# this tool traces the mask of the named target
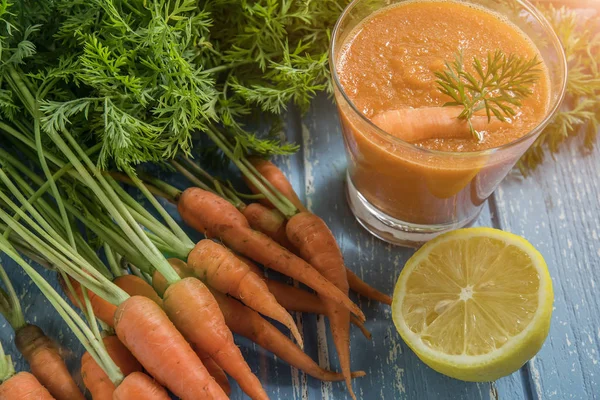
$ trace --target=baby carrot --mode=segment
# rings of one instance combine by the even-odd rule
[[[276,165],[267,160],[259,158],[249,158],[249,160],[256,169],[282,194],[290,200],[295,207],[301,212],[308,211],[302,203],[293,188],[290,182]],[[259,193],[255,186],[244,176],[244,181],[254,193]],[[267,207],[274,208],[272,204],[266,199],[261,199],[261,203]]]
[[[195,187],[185,189],[178,201],[178,211],[187,224],[210,237],[218,237],[231,249],[248,257],[267,267],[275,270],[293,278],[307,285],[325,297],[329,297],[335,302],[343,305],[350,310],[362,320],[364,320],[364,314],[343,292],[312,267],[310,264],[296,256],[260,232],[252,230],[244,216],[231,204],[219,196]]]
[[[252,228],[265,234],[287,249],[294,252],[295,250],[287,237],[285,229],[287,221],[283,215],[275,209],[268,208],[258,203],[253,203],[244,208],[243,213]],[[256,159],[252,162],[259,172],[295,205],[300,210],[306,210],[301,203],[298,197],[280,169],[269,161]],[[378,301],[384,304],[391,305],[391,297],[380,292],[363,281],[353,272],[346,267],[347,278],[350,288],[361,296]],[[256,192],[255,187],[249,187]]]
[[[190,277],[194,276],[194,271],[191,270],[185,262],[179,259],[175,258],[169,258],[168,261],[173,269],[181,278]],[[157,270],[153,273],[152,280],[152,286],[158,295],[162,297],[168,286],[168,283],[164,277]]]
[[[117,307],[113,304],[105,300],[90,290],[86,290],[93,310],[96,317],[113,328],[114,320],[114,315]],[[79,283],[73,279],[69,278],[70,281],[75,291],[80,302],[78,303],[72,295],[71,291],[67,288],[63,279],[59,275],[59,281],[64,292],[74,306],[79,307],[79,303],[85,304],[81,287]]]
[[[0,386],[0,399],[5,400],[55,400],[45,387],[37,380],[35,376],[27,372],[20,372],[3,382]]]
[[[103,370],[91,356],[88,352],[85,352],[81,359],[81,375],[86,388],[89,390],[93,400],[112,400],[116,387]],[[137,371],[142,371],[142,366],[131,353],[115,335],[110,335],[102,339],[106,350],[111,358],[125,376]]]
[[[133,374],[127,375],[121,384],[116,389],[112,398],[114,400],[137,400],[141,399],[146,400],[171,400],[166,390],[159,384],[151,378],[142,372],[134,372]]]
[[[279,305],[268,289],[261,277],[256,275],[247,265],[224,246],[211,240],[206,239],[198,242],[188,256],[188,266],[192,268],[198,278],[204,281],[209,285],[222,293],[229,294],[253,309],[284,324],[292,333],[299,345],[303,347],[302,338],[291,315],[285,309]]]
[[[268,398],[258,378],[253,374],[238,348],[234,342],[232,333],[226,325],[223,315],[215,299],[207,287],[199,280],[195,278],[184,278],[168,287],[164,294],[163,303],[167,314],[186,339],[196,347],[209,354],[220,367],[237,381],[242,390],[253,400],[267,400]]]
[[[32,373],[43,386],[47,388],[54,398],[58,400],[84,400],[84,397],[71,376],[57,347],[53,341],[45,335],[39,327],[28,324],[18,329],[15,333],[15,343],[18,349],[29,364]]]
[[[327,311],[321,299],[316,295],[307,291],[275,280],[265,279],[266,284],[279,303],[285,308],[290,311],[327,315]],[[366,328],[362,322],[357,319],[354,315],[350,315],[351,323],[358,327],[366,338],[371,339],[371,334]]]
[[[114,279],[113,282],[131,296],[136,295],[144,296],[149,298],[155,302],[162,307],[162,300],[153,288],[145,281],[141,278],[135,275],[123,275]]]
[[[115,330],[118,337],[144,367],[157,381],[183,400],[209,399],[228,399],[226,395],[210,375],[198,357],[161,308],[154,301],[142,296],[132,296],[120,304],[115,315]]]
[[[440,138],[463,138],[467,139],[472,138],[472,133],[466,120],[462,120],[457,118],[463,109],[456,107],[420,107],[418,108],[404,108],[391,110],[380,113],[376,115],[371,119],[373,123],[386,132],[407,142],[416,142],[429,139]],[[498,120],[494,119],[489,122],[487,116],[474,116],[470,119],[474,129],[478,131],[489,129],[493,126],[502,123]]]
[[[234,332],[251,340],[272,353],[289,364],[318,379],[325,381],[338,381],[344,379],[343,375],[321,368],[306,354],[296,346],[284,335],[275,327],[259,315],[258,313],[235,300],[213,290],[213,294],[223,314],[228,327]],[[361,371],[353,373],[352,377],[358,377],[366,375]]]
[[[215,380],[227,395],[230,395],[231,389],[227,376],[221,367],[214,361],[210,355],[196,347],[195,349],[196,353],[200,359],[203,363],[210,374]]]
[[[285,229],[287,221],[284,215],[275,209],[265,207],[265,206],[259,203],[250,203],[242,211],[248,222],[252,228],[263,233],[274,240],[282,246],[293,252],[294,250],[286,235],[286,231]]]
[[[388,305],[392,305],[392,298],[369,285],[358,277],[352,270],[346,268],[346,274],[348,282],[350,288],[358,294],[362,296],[379,302]]]
[[[299,251],[302,257],[345,293],[349,290],[342,254],[331,232],[324,222],[314,214],[307,212],[302,212],[291,217],[286,226],[287,235],[290,241]],[[350,314],[346,309],[342,308],[336,303],[332,302],[327,298],[321,297],[327,311],[333,340],[336,347],[341,367],[350,393],[353,399],[357,399],[352,389],[350,373],[350,338],[349,334]]]

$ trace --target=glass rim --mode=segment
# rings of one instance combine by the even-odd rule
[[[358,109],[349,97],[341,84],[337,71],[337,64],[334,53],[336,41],[340,33],[341,23],[358,3],[365,0],[352,0],[344,9],[338,18],[332,33],[329,54],[330,69],[332,78],[336,87],[355,114],[381,137],[411,149],[428,155],[445,156],[456,156],[463,157],[487,155],[514,147],[530,139],[547,126],[560,108],[565,96],[567,84],[568,65],[564,48],[561,41],[545,16],[528,0],[513,0],[522,6],[543,28],[550,37],[551,44],[557,51],[559,59],[556,63],[559,65],[562,81],[559,94],[549,108],[544,118],[526,134],[517,139],[499,146],[476,151],[458,152],[439,150],[434,150],[421,147],[392,135],[376,125]],[[425,0],[429,1],[441,1],[465,2],[461,0]]]

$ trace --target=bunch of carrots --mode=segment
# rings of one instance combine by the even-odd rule
[[[230,392],[229,375],[251,399],[268,399],[258,377],[252,372],[235,343],[233,333],[244,336],[296,368],[324,381],[345,381],[353,398],[351,379],[366,375],[361,371],[350,371],[350,323],[369,335],[364,326],[364,314],[348,296],[350,288],[361,295],[390,305],[392,299],[366,284],[345,267],[341,251],[324,221],[304,208],[280,169],[267,161],[236,156],[233,145],[216,129],[210,131],[211,138],[241,171],[254,195],[245,196],[214,178],[186,157],[171,163],[195,185],[182,191],[131,169],[111,174],[100,171],[94,161],[100,147],[83,148],[66,130],[50,136],[53,151],[42,145],[38,127],[30,129],[2,131],[16,151],[0,150],[0,225],[4,234],[0,238],[0,249],[20,266],[44,294],[87,350],[81,361],[82,380],[94,399],[168,399],[167,390],[182,399],[225,399]],[[55,400],[84,398],[66,369],[56,346],[39,328],[25,324],[9,280],[3,279],[6,290],[5,317],[16,320],[10,324],[18,333],[17,345],[28,361],[38,382]],[[341,373],[325,370],[303,352],[303,340],[290,311],[324,314],[329,319],[332,334],[339,357]],[[207,237],[195,244],[155,198],[161,196],[175,202],[184,221]],[[24,258],[34,260],[57,273],[69,305]],[[307,286],[311,291],[266,278],[262,267],[274,270]],[[119,180],[136,187],[154,209],[151,213],[124,189]],[[14,379],[7,375],[0,399],[25,398],[9,383]],[[83,225],[100,243],[104,258],[100,257],[77,228]],[[264,317],[283,323],[293,338],[294,342]],[[255,198],[261,201],[246,205],[239,197]],[[26,156],[27,162],[14,155],[15,151]],[[51,359],[57,367],[44,367]]]
[[[364,330],[364,314],[348,296],[350,288],[364,296],[390,305],[392,299],[367,285],[345,267],[341,251],[323,220],[306,210],[279,169],[266,161],[250,160],[241,155],[218,129],[210,128],[207,135],[240,170],[255,195],[244,196],[211,176],[187,158],[172,163],[195,184],[182,192],[129,167],[113,175],[100,170],[96,162],[103,146],[85,147],[69,133],[68,125],[43,134],[36,96],[27,85],[19,85],[19,99],[31,115],[15,126],[0,123],[3,141],[11,146],[9,152],[0,147],[0,251],[12,259],[41,291],[87,350],[81,361],[83,381],[94,399],[165,399],[169,391],[181,399],[226,399],[230,392],[229,375],[251,399],[268,399],[267,394],[235,344],[233,333],[244,336],[291,365],[321,380],[345,382],[353,398],[351,379],[366,375],[361,371],[351,372],[349,333],[351,322]],[[37,382],[56,400],[84,398],[68,372],[55,344],[38,328],[25,323],[17,297],[6,274],[1,274],[5,289],[0,302],[3,313],[17,333],[17,346],[29,362]],[[303,352],[303,339],[289,311],[322,313],[329,319],[342,373],[324,370]],[[172,199],[185,223],[207,237],[195,244],[155,197]],[[26,261],[26,257],[56,272],[69,303]],[[0,399],[24,399],[21,386],[8,384],[21,374],[7,374]],[[279,272],[307,286],[312,292],[267,278],[260,266]],[[131,196],[117,180],[135,186],[151,206],[152,213]],[[291,334],[293,341],[263,317],[281,322]],[[82,225],[102,250],[102,258],[82,233]],[[245,204],[239,197],[259,198],[259,203]]]

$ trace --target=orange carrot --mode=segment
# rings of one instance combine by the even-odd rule
[[[192,347],[204,365],[209,373],[215,380],[227,395],[230,395],[231,389],[227,376],[219,365],[214,361],[210,355],[196,347]],[[195,276],[193,272],[184,261],[174,258],[167,259],[172,267],[178,274],[182,278]],[[168,286],[166,279],[157,271],[155,270],[152,281],[154,290],[159,294],[163,295]]]
[[[195,349],[196,353],[200,359],[203,363],[210,374],[229,397],[231,389],[227,376],[223,370],[213,359],[210,355],[196,347]]]
[[[344,379],[343,375],[321,368],[307,355],[296,346],[284,335],[275,327],[263,318],[256,312],[237,301],[213,290],[213,294],[224,316],[228,327],[234,332],[251,340],[272,353],[289,364],[297,368],[318,379],[325,381],[339,381]],[[358,377],[366,375],[361,371],[353,373],[353,377]]]
[[[114,279],[113,282],[131,296],[136,295],[144,296],[149,298],[155,302],[162,307],[162,300],[158,294],[155,291],[152,286],[145,281],[141,278],[135,275],[123,275]]]
[[[209,285],[222,293],[228,294],[240,300],[245,304],[258,312],[284,324],[292,333],[299,345],[303,348],[303,341],[292,317],[284,308],[279,305],[268,289],[264,281],[252,271],[249,267],[227,248],[209,239],[205,239],[198,242],[188,256],[188,266],[192,268],[198,278],[204,281]]]
[[[258,379],[252,372],[235,343],[231,332],[225,323],[224,318],[215,299],[207,287],[199,280],[195,278],[184,278],[168,287],[164,294],[163,303],[168,316],[186,339],[196,347],[209,354],[218,365],[233,378],[237,381],[242,390],[253,400],[269,399]]]
[[[265,279],[266,284],[271,292],[275,297],[280,305],[288,310],[293,311],[316,314],[327,315],[327,311],[321,299],[316,295],[307,291],[275,280]],[[363,323],[358,320],[355,316],[351,315],[351,323],[357,326],[366,338],[371,339],[371,334],[366,328]]]
[[[287,235],[290,241],[299,251],[302,257],[317,269],[326,278],[344,292],[348,293],[349,287],[342,255],[333,235],[325,223],[317,216],[308,212],[302,212],[289,219],[286,228]],[[345,309],[327,298],[321,297],[327,311],[333,340],[336,347],[342,371],[351,396],[356,400],[352,387],[350,371],[350,337],[349,333],[350,313]]]
[[[276,209],[268,208],[258,203],[251,203],[244,208],[242,212],[247,219],[252,229],[254,229],[263,233],[274,240],[282,246],[293,252],[295,251],[292,246],[287,237],[285,228],[287,221],[284,215],[277,210]]]
[[[388,305],[392,305],[392,298],[385,294],[372,287],[365,282],[352,271],[346,267],[346,275],[348,283],[350,288],[358,294],[362,296],[382,303]]]
[[[307,211],[294,190],[291,184],[280,169],[274,164],[267,160],[259,158],[250,158],[249,160],[258,171],[274,186],[278,189],[278,191],[290,200],[293,205],[301,212]],[[244,178],[245,182],[254,193],[260,193],[254,185],[245,177]],[[267,207],[274,208],[274,206],[266,199],[260,199],[261,203]]]
[[[342,291],[324,277],[309,264],[282,247],[262,233],[252,230],[244,216],[231,204],[215,194],[193,187],[185,190],[179,199],[178,208],[180,214],[187,224],[210,237],[220,238],[229,248],[250,258],[269,268],[285,274],[310,287],[325,297],[329,297],[335,302],[344,306],[350,310],[362,320],[364,320],[364,314]]]
[[[171,400],[166,390],[154,380],[142,372],[135,372],[125,377],[125,378],[115,391],[112,398],[114,400],[137,400],[141,399],[146,400]]]
[[[247,264],[253,272],[262,278],[270,291],[280,305],[289,311],[295,311],[305,313],[309,313],[325,315],[327,314],[323,303],[317,295],[307,291],[284,283],[265,278],[262,269],[260,268],[250,260],[242,256],[236,255],[239,259]],[[351,323],[358,327],[366,338],[371,339],[371,334],[360,320],[351,314]]]
[[[265,234],[290,251],[295,252],[294,248],[287,237],[285,229],[287,221],[283,215],[275,209],[268,208],[256,203],[247,206],[243,212],[252,228]],[[258,171],[295,205],[300,210],[306,210],[302,205],[293,189],[280,169],[269,161],[261,160],[258,162],[253,162]],[[346,268],[348,282],[351,289],[360,295],[364,297],[378,301],[385,304],[391,305],[391,297],[380,292],[363,281],[355,274],[350,269]],[[251,188],[256,194],[256,189],[252,187]]]
[[[467,121],[462,119],[457,118],[462,110],[460,107],[421,107],[419,108],[405,108],[389,110],[376,115],[371,119],[373,123],[386,132],[407,142],[416,142],[429,139],[442,138],[458,138],[471,139],[472,135]],[[501,122],[495,119],[489,122],[487,116],[472,116],[471,122],[475,130],[480,131],[492,128],[496,126]]]
[[[19,372],[0,385],[0,400],[55,400],[45,387],[37,380],[35,376],[27,372]]]
[[[103,370],[91,356],[88,352],[85,352],[81,359],[81,375],[86,388],[89,390],[93,400],[112,400],[115,386]],[[142,371],[142,366],[116,336],[112,335],[103,338],[104,345],[108,354],[121,371],[125,377],[132,373],[138,371]]]
[[[87,290],[87,292],[95,317],[99,319],[111,327],[114,325],[114,314],[117,307],[113,304],[105,300],[90,290]],[[67,287],[61,276],[59,276],[59,281],[64,292],[74,306],[79,307],[79,303],[73,297],[71,292]],[[81,287],[79,283],[73,279],[69,278],[70,281],[76,293],[78,298],[82,305],[85,304]]]
[[[194,276],[194,273],[188,266],[185,262],[179,259],[175,258],[169,258],[168,261],[177,274],[182,278]],[[152,277],[152,285],[155,291],[162,297],[168,286],[168,283],[164,277],[157,271],[155,271]]]
[[[227,399],[226,395],[210,375],[198,357],[161,308],[154,301],[142,296],[132,296],[120,304],[115,315],[115,330],[119,338],[141,364],[157,381],[183,400],[209,399]],[[182,302],[185,306],[182,310],[188,308],[189,304]]]
[[[29,364],[32,373],[42,385],[46,387],[51,394],[58,400],[84,400],[84,397],[71,376],[57,347],[53,341],[45,335],[39,327],[28,324],[18,329],[15,333],[15,345]]]

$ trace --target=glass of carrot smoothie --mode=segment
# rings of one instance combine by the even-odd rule
[[[484,203],[522,155],[535,140],[560,106],[564,94],[566,74],[566,59],[559,40],[547,22],[529,2],[517,0],[355,0],[343,12],[333,32],[330,61],[335,93],[348,157],[347,190],[349,204],[359,222],[372,233],[384,240],[401,245],[418,245],[443,232],[468,225],[476,219]]]

